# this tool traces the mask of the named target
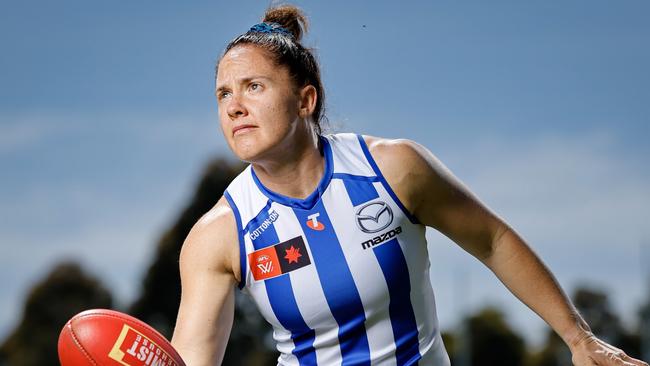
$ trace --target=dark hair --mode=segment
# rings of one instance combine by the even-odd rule
[[[240,45],[250,44],[260,47],[268,52],[272,57],[277,66],[286,66],[294,81],[299,87],[311,85],[316,89],[317,95],[316,105],[312,116],[318,135],[322,134],[321,121],[325,119],[324,114],[324,90],[321,79],[319,66],[313,54],[311,49],[306,48],[300,43],[303,33],[307,32],[308,24],[307,19],[303,12],[295,6],[284,5],[267,9],[263,19],[263,23],[277,23],[291,34],[280,32],[262,32],[250,30],[232,40],[226,47],[220,59],[231,49]]]

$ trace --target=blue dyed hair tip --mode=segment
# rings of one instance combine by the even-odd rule
[[[266,23],[268,22],[264,22],[253,25],[249,30],[249,32],[270,33],[278,33],[283,34],[289,36],[293,36],[291,32],[281,26],[280,24],[272,22]]]

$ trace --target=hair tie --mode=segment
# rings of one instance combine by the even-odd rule
[[[293,35],[290,31],[283,27],[279,24],[274,22],[263,22],[254,25],[250,28],[248,32],[271,33],[278,33],[293,37]]]

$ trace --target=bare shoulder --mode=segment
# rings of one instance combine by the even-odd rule
[[[369,136],[363,136],[370,152],[383,176],[407,209],[412,213],[416,212],[424,195],[434,193],[438,187],[438,183],[442,183],[449,174],[448,170],[444,166],[429,150],[414,141],[406,139],[391,139]]]
[[[215,272],[232,274],[235,280],[239,282],[240,276],[239,253],[239,242],[236,223],[233,211],[223,196],[213,208],[203,215],[195,224],[188,235],[181,250],[180,260],[181,272],[190,272],[196,269],[208,269]]]
[[[421,145],[409,139],[389,139],[371,136],[363,136],[372,155],[383,174],[389,174],[395,172],[409,173],[413,170],[420,171],[424,168],[432,163],[439,163],[439,161],[435,158],[431,152]]]
[[[426,148],[410,140],[390,140],[372,137],[364,137],[370,151],[385,179],[405,206],[421,223],[435,228],[452,239],[466,250],[480,258],[485,258],[490,249],[488,244],[491,238],[506,227],[505,223],[486,206]]]

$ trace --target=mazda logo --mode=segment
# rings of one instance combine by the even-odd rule
[[[382,201],[368,203],[359,208],[356,213],[356,223],[360,230],[367,233],[376,233],[388,227],[393,222],[393,214],[391,209],[388,204]]]

